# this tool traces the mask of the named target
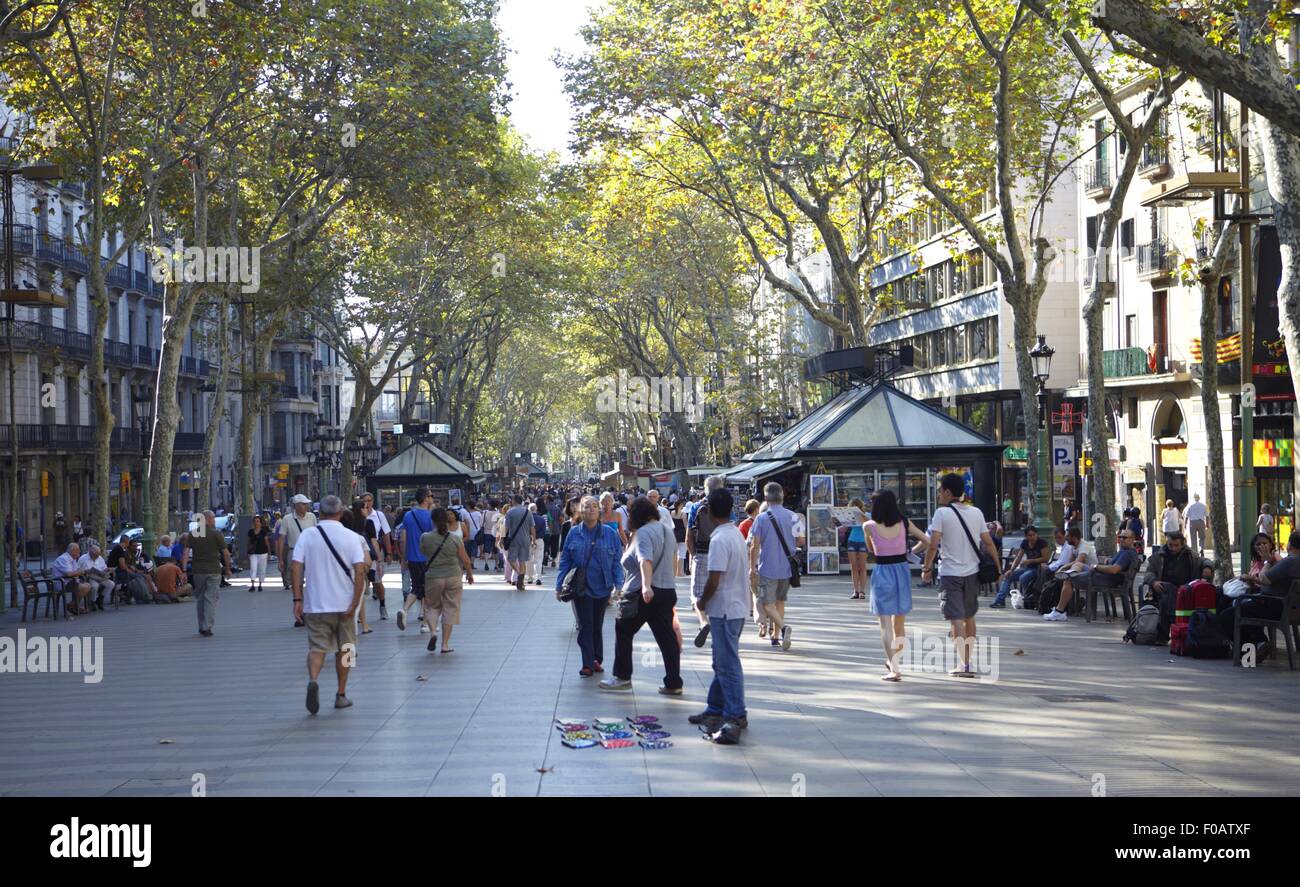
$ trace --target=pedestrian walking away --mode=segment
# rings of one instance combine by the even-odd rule
[[[1206,503],[1201,501],[1201,494],[1198,492],[1193,494],[1193,500],[1184,511],[1185,530],[1190,547],[1201,557],[1204,552],[1204,547],[1208,517],[1208,509]]]
[[[417,493],[417,505],[406,512],[401,524],[401,533],[405,544],[401,547],[403,572],[409,575],[410,586],[396,618],[398,630],[405,630],[409,610],[418,600],[421,604],[421,616],[427,619],[427,613],[424,606],[425,588],[425,573],[427,566],[427,557],[420,549],[420,539],[424,534],[433,530],[431,511],[433,504],[432,490],[421,488]],[[430,631],[427,622],[422,622],[421,633]]]
[[[248,543],[250,583],[249,592],[262,592],[265,579],[266,569],[270,553],[270,532],[261,516],[256,514],[252,521],[252,526],[248,532]]]
[[[512,506],[505,515],[505,534],[503,538],[503,547],[506,552],[506,558],[510,565],[517,590],[524,591],[525,578],[536,532],[532,513],[525,505],[522,495],[516,494],[511,497]]]
[[[963,501],[965,486],[961,475],[950,473],[941,478],[938,494],[939,506],[931,520],[930,540],[926,549],[922,578],[930,581],[936,554],[942,558],[943,572],[940,581],[939,599],[941,614],[951,624],[958,662],[949,675],[966,678],[977,677],[971,662],[976,636],[975,614],[978,610],[980,555],[977,539],[995,565],[999,563],[1000,557],[986,528],[986,520],[980,509]]]
[[[870,575],[870,611],[879,617],[882,644],[886,658],[886,673],[881,679],[897,683],[903,677],[897,662],[906,640],[905,619],[912,608],[911,573],[907,558],[908,538],[929,544],[929,537],[902,514],[895,495],[890,489],[875,491],[871,504],[872,518],[863,524],[864,537],[871,553],[875,558],[875,566]]]
[[[346,694],[349,672],[356,664],[356,612],[363,595],[366,579],[366,557],[362,537],[340,524],[343,502],[331,494],[320,501],[320,523],[302,534],[292,552],[292,586],[295,616],[306,624],[309,650],[307,660],[308,678],[306,706],[312,716],[319,712],[319,688],[317,680],[327,655],[333,652],[338,686],[335,699],[335,708],[348,708],[353,704]]]
[[[660,520],[657,510],[646,497],[636,497],[629,509],[629,527],[632,537],[623,555],[622,564],[626,576],[615,624],[616,641],[615,662],[612,677],[601,682],[601,690],[631,690],[633,640],[641,627],[648,624],[663,658],[665,669],[664,681],[658,692],[665,695],[681,695],[683,683],[680,673],[681,641],[674,627],[676,596],[673,566],[675,543],[671,529]]]
[[[780,484],[772,482],[763,487],[766,508],[755,521],[750,531],[750,555],[751,567],[757,574],[757,597],[760,619],[764,620],[771,645],[788,650],[791,644],[792,630],[785,620],[785,607],[794,572],[792,568],[793,556],[802,540],[794,534],[794,514],[782,505],[784,491]]]

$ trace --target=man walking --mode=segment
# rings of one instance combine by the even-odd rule
[[[290,579],[290,564],[293,551],[303,532],[317,524],[316,516],[310,512],[310,500],[304,495],[298,494],[291,498],[292,513],[284,517],[281,523],[281,533],[277,554],[277,563],[282,576],[282,582],[287,586]],[[302,627],[304,624],[301,619],[295,618],[294,627]]]
[[[1202,502],[1200,493],[1193,493],[1193,502],[1188,505],[1183,515],[1186,525],[1188,541],[1191,548],[1199,556],[1203,556],[1208,512],[1206,504]]]
[[[779,483],[770,482],[763,489],[768,509],[756,519],[750,530],[750,562],[758,577],[757,596],[761,618],[770,623],[771,646],[781,645],[787,651],[791,644],[791,628],[785,623],[785,607],[792,575],[790,561],[802,540],[794,535],[794,515],[783,506],[783,488]]]
[[[322,499],[320,505],[320,524],[303,533],[293,551],[292,582],[295,616],[306,623],[309,645],[306,708],[314,716],[319,710],[319,689],[317,680],[327,654],[334,653],[338,687],[334,708],[350,708],[353,703],[345,696],[349,671],[354,663],[356,648],[356,611],[360,603],[366,580],[365,550],[360,536],[344,527],[339,521],[344,506],[338,496],[330,495]]]
[[[507,553],[507,558],[513,572],[517,590],[523,591],[533,543],[536,537],[536,530],[532,514],[524,504],[524,498],[519,494],[514,494],[511,499],[512,506],[505,515],[506,526],[503,546]]]
[[[703,712],[689,718],[690,722],[704,725],[715,744],[738,744],[741,730],[747,727],[743,675],[738,646],[750,604],[748,575],[749,561],[745,540],[731,521],[734,498],[728,490],[719,488],[709,493],[707,506],[713,529],[708,540],[707,576],[698,606],[708,617],[713,636],[712,653],[713,680],[708,691],[707,706]]]
[[[191,534],[189,546],[191,551],[190,562],[193,576],[194,594],[197,605],[199,634],[206,637],[213,636],[212,628],[215,621],[215,611],[219,596],[220,581],[222,577],[231,575],[230,556],[223,536],[215,527],[215,512],[209,510],[202,513],[197,531]]]
[[[422,487],[417,494],[417,504],[408,510],[402,521],[400,529],[403,541],[401,548],[402,568],[409,575],[410,587],[396,618],[398,630],[405,630],[408,610],[418,600],[421,604],[421,614],[424,615],[425,578],[428,560],[420,549],[420,539],[423,534],[433,530],[431,511],[433,504],[432,490]],[[422,622],[420,632],[427,633],[431,630],[426,622]]]
[[[963,476],[950,472],[942,477],[938,494],[940,506],[932,518],[929,544],[926,551],[922,577],[927,582],[931,581],[936,553],[942,555],[943,571],[940,581],[939,599],[942,617],[951,623],[959,663],[949,674],[957,677],[976,678],[971,662],[976,636],[975,614],[978,609],[979,586],[979,553],[976,543],[976,535],[995,565],[1000,557],[986,527],[986,521],[980,509],[961,501],[965,490]]]

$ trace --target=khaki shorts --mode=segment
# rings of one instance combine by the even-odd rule
[[[341,652],[346,644],[351,644],[355,650],[357,636],[355,616],[346,616],[342,613],[304,613],[304,621],[308,632],[309,650],[314,652],[337,653]]]
[[[757,598],[760,603],[768,604],[787,601],[790,584],[789,579],[775,579],[759,576],[757,587]]]
[[[460,613],[463,588],[463,576],[458,576],[438,578],[426,577],[425,584],[425,595],[426,607],[430,614],[427,620],[432,624],[436,624],[440,613],[444,625],[458,625],[460,621]]]

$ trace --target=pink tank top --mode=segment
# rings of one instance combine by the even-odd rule
[[[868,527],[872,537],[873,546],[877,555],[902,555],[906,553],[908,546],[908,535],[905,522],[901,524],[902,530],[897,537],[890,539],[883,536],[878,532],[878,525],[874,522],[869,522]]]

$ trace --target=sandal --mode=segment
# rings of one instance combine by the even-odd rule
[[[884,675],[880,676],[880,680],[888,682],[901,682],[902,674],[896,674],[891,672]]]
[[[369,627],[364,627],[360,633],[360,634],[364,635],[366,634],[373,633],[373,629]]]
[[[454,648],[448,648],[444,647],[441,651],[442,655],[443,654],[455,653]]]

